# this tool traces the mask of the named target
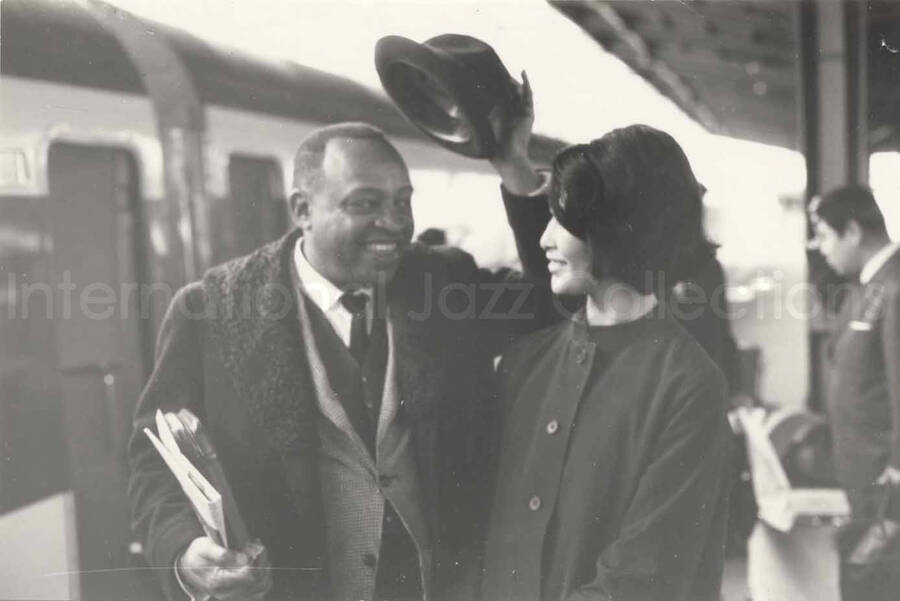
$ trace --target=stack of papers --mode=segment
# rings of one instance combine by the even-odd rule
[[[762,408],[742,408],[735,411],[747,441],[753,488],[759,510],[758,517],[770,526],[782,532],[790,532],[798,518],[806,517],[813,518],[844,519],[849,518],[850,508],[845,492],[837,488],[793,488],[769,436],[771,427],[776,423]]]
[[[148,437],[178,481],[193,507],[197,516],[200,521],[207,536],[221,546],[228,547],[222,496],[210,483],[204,475],[182,453],[162,412],[158,410],[155,416],[158,434],[154,434],[150,428],[144,428],[144,432]]]

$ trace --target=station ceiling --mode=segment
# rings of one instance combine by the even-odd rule
[[[614,54],[711,132],[796,149],[800,146],[800,68],[796,0],[687,0],[683,1],[589,0],[549,0],[554,7],[577,24],[608,51]],[[868,37],[867,41],[869,138],[870,150],[900,150],[900,0],[867,0]]]

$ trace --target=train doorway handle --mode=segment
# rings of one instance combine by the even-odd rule
[[[121,426],[120,408],[117,402],[116,388],[117,380],[115,372],[122,367],[121,362],[111,361],[112,362],[78,364],[58,367],[60,372],[69,375],[96,375],[101,377],[104,388],[104,426],[106,434],[107,450],[111,453],[118,453],[124,451],[124,438]]]

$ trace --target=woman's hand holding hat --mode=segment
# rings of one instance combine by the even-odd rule
[[[516,84],[517,92],[517,103],[502,110],[494,110],[488,117],[494,136],[497,141],[494,155],[489,160],[503,180],[504,186],[513,193],[523,196],[532,192],[542,183],[540,177],[533,168],[528,152],[534,120],[533,94],[526,72],[522,70],[522,84]]]

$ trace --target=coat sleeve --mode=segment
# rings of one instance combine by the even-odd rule
[[[894,282],[886,289],[883,320],[882,325],[882,339],[885,371],[892,417],[892,436],[891,440],[890,465],[895,468],[900,469],[900,282]]]
[[[137,404],[128,453],[130,476],[128,491],[132,512],[132,528],[143,544],[148,564],[159,573],[167,599],[186,599],[175,577],[174,564],[177,557],[194,538],[205,536],[202,528],[180,486],[144,433],[143,428],[147,427],[156,432],[154,415],[157,409],[170,410],[186,407],[202,417],[202,363],[197,331],[202,312],[199,298],[202,293],[198,283],[180,290],[173,300],[163,321],[158,339],[154,370]]]
[[[720,373],[696,380],[676,394],[674,408],[668,416],[622,522],[617,538],[599,554],[594,580],[569,595],[569,601],[605,600],[628,601],[714,601],[718,599],[723,560],[728,481],[725,474],[729,463],[730,438],[724,414],[726,387]]]
[[[533,282],[549,284],[550,276],[547,261],[540,246],[540,239],[550,220],[550,212],[545,194],[524,197],[513,194],[501,185],[501,193],[508,220],[513,233],[519,258],[524,272]]]

